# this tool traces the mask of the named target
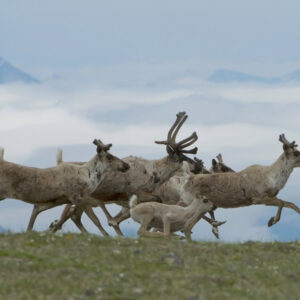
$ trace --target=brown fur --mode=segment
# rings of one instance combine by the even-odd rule
[[[92,195],[94,197],[101,200],[101,206],[109,222],[120,235],[121,233],[119,226],[120,222],[130,217],[129,212],[128,200],[131,195],[136,194],[142,202],[157,201],[157,197],[152,195],[154,190],[172,177],[182,166],[182,160],[189,159],[182,154],[185,153],[194,153],[198,149],[186,150],[182,149],[193,144],[197,138],[195,132],[189,137],[178,143],[175,142],[176,135],[187,117],[186,113],[179,113],[175,122],[169,131],[168,136],[168,141],[158,142],[167,146],[168,157],[158,160],[148,160],[133,156],[126,157],[123,160],[130,165],[130,170],[123,176],[114,172],[110,173],[101,183]],[[113,219],[103,204],[115,203],[123,206],[121,212]],[[69,205],[65,210],[53,230],[60,229],[63,223],[71,216],[69,212],[71,208]],[[81,223],[80,217],[82,213],[78,207],[74,213],[77,219],[77,223]]]
[[[106,150],[103,149],[97,144],[97,155],[88,162],[82,165],[68,164],[61,164],[53,168],[42,169],[24,166],[5,161],[0,159],[0,199],[11,198],[18,199],[30,203],[40,205],[40,209],[44,210],[64,203],[72,203],[82,207],[87,214],[103,233],[106,234],[99,221],[89,206],[94,205],[97,201],[90,196],[105,177],[110,169],[123,172],[128,170],[129,166],[118,158],[114,157]],[[29,231],[31,229],[38,212],[35,212],[28,227]],[[95,140],[94,143],[99,143],[100,141]]]
[[[164,184],[160,186],[155,190],[154,195],[161,199],[163,203],[184,206],[191,204],[192,198],[188,198],[188,200],[182,196],[183,192],[183,187],[187,182],[189,177],[193,175],[194,171],[193,167],[189,164],[189,168],[183,168],[174,175],[169,181]],[[197,161],[202,164],[202,168],[199,168],[199,174],[203,176],[216,172],[224,172],[224,169],[220,165],[220,163],[224,164],[222,159],[222,155],[220,153],[217,157],[219,162],[215,168],[211,168],[210,173],[206,170],[202,162],[198,158]],[[216,222],[214,216],[214,211],[209,211],[211,218],[209,218],[203,215],[202,218],[213,226],[212,231],[215,236],[219,239],[218,227],[226,222]],[[226,172],[228,169],[233,170],[227,167]]]
[[[107,218],[110,225],[114,227],[115,231],[120,235],[119,224],[130,217],[130,214],[128,204],[128,194],[136,192],[141,200],[144,202],[155,201],[162,202],[166,204],[178,204],[182,206],[189,205],[180,201],[180,194],[177,189],[182,183],[184,179],[183,174],[186,172],[194,171],[194,165],[189,164],[187,170],[187,165],[185,162],[185,167],[181,167],[172,178],[166,181],[165,178],[169,176],[169,173],[160,184],[156,181],[155,185],[147,185],[148,190],[141,190],[145,182],[152,183],[154,182],[153,176],[150,175],[154,168],[156,170],[155,174],[160,174],[167,166],[161,163],[166,159],[155,161],[150,161],[131,156],[123,159],[126,162],[130,164],[130,169],[122,178],[113,172],[109,174],[99,187],[99,198],[106,203],[115,203],[120,204],[123,206],[120,212],[113,218],[110,215],[103,204],[101,206]],[[70,212],[71,205],[66,207],[61,219],[57,222],[51,225],[54,231],[60,229],[63,223],[70,217],[81,231],[86,231],[81,221],[81,216],[83,212],[80,208],[75,207]],[[212,211],[211,216],[212,214],[213,219],[203,216],[202,218],[213,226],[212,231],[218,239],[218,227],[226,222],[218,222],[214,220],[214,215]],[[203,165],[198,170],[205,173],[208,173]],[[117,192],[123,189],[127,192],[125,195]],[[115,186],[115,195],[110,189]],[[118,184],[114,185],[115,180]],[[118,202],[114,201],[119,198]],[[137,178],[137,174],[141,174]]]
[[[260,204],[274,206],[278,207],[277,215],[269,220],[268,225],[271,226],[277,223],[280,219],[282,207],[290,207],[300,214],[300,209],[294,204],[277,198],[277,194],[285,185],[290,175],[295,167],[300,167],[300,156],[298,151],[294,142],[289,145],[284,144],[284,153],[270,166],[253,165],[237,173],[213,174],[204,176],[202,175],[192,175],[184,185],[184,190],[183,197],[199,197],[201,194],[207,196],[217,207],[226,208],[232,208]],[[280,138],[281,143],[286,139],[282,134]]]

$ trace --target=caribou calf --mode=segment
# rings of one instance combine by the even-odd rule
[[[133,195],[130,200],[130,214],[133,220],[141,224],[138,234],[139,236],[160,237],[158,236],[170,237],[172,232],[183,231],[187,239],[191,240],[191,225],[196,219],[214,208],[213,203],[204,196],[199,197],[194,199],[189,206],[185,207],[177,205],[169,205],[156,202],[149,202],[137,204],[137,196]],[[151,232],[147,230],[152,227],[164,232]]]

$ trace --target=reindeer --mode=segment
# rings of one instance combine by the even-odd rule
[[[34,208],[33,208],[31,216],[27,229],[27,231],[31,231],[33,227],[35,220],[38,214],[44,211],[49,209],[48,205],[34,204]],[[62,150],[60,149],[57,150],[57,155],[56,159],[57,165],[63,163],[62,154]],[[82,228],[80,228],[81,225],[76,223],[76,218],[74,221],[78,228],[83,232],[87,232],[85,228],[82,225]],[[69,164],[82,165],[83,165],[87,162],[69,162]],[[73,205],[72,204],[68,204],[66,205],[71,205],[73,208]],[[51,230],[51,225],[50,228]]]
[[[138,204],[136,195],[133,195],[130,199],[130,214],[133,220],[141,224],[138,234],[139,236],[160,237],[160,236],[167,237],[171,237],[171,233],[181,230],[190,238],[190,234],[185,232],[186,228],[190,228],[192,222],[214,208],[214,204],[204,196],[198,198],[194,198],[190,205],[184,207],[177,205],[171,205],[155,202],[149,202]],[[164,232],[151,232],[147,230],[152,227]]]
[[[179,171],[167,182],[160,186],[154,191],[154,195],[161,199],[163,203],[182,206],[186,206],[190,204],[190,202],[186,202],[185,198],[182,198],[182,189],[190,175],[195,174],[200,174],[205,177],[208,174],[216,173],[235,172],[230,168],[224,164],[223,159],[221,154],[218,154],[217,157],[218,163],[214,158],[212,161],[212,166],[209,172],[205,167],[203,161],[194,156],[194,160],[196,164],[194,168],[187,168],[183,168]],[[226,223],[226,221],[219,222],[215,221],[214,210],[209,211],[211,218],[209,218],[203,214],[201,218],[212,225],[212,231],[215,237],[219,239],[218,227]]]
[[[194,168],[199,167],[196,162],[186,156],[185,154],[196,154],[197,148],[186,150],[186,148],[192,145],[198,138],[195,132],[187,138],[179,142],[176,142],[177,135],[181,127],[188,117],[184,111],[177,114],[175,123],[171,127],[168,133],[167,140],[155,143],[166,145],[168,156],[159,160],[147,160],[132,156],[122,159],[130,165],[130,170],[122,177],[116,174],[111,173],[100,185],[92,195],[102,201],[102,207],[109,223],[119,235],[120,233],[119,224],[124,220],[130,217],[128,200],[131,195],[136,194],[142,202],[155,201],[161,202],[162,200],[153,194],[156,188],[168,181],[182,166],[182,161],[187,161]],[[52,230],[57,231],[70,216],[75,223],[79,224],[82,230],[81,216],[83,212],[82,209],[68,205],[65,209],[59,221],[52,222]],[[103,204],[114,203],[122,205],[122,210],[113,219]]]
[[[0,160],[0,199],[11,198],[18,199],[31,204],[36,204],[28,226],[28,230],[32,229],[35,220],[37,216],[41,211],[63,204],[70,203],[75,204],[83,210],[104,235],[108,235],[101,225],[97,217],[92,210],[92,205],[97,205],[98,201],[90,196],[104,179],[108,173],[112,170],[122,173],[128,171],[129,165],[108,152],[112,144],[105,145],[99,140],[94,139],[94,143],[97,147],[97,154],[89,161],[81,165],[69,164],[61,164],[55,167],[44,169],[23,166],[2,160]]]
[[[286,139],[284,134],[280,134],[279,140],[283,145],[283,152],[277,160],[270,166],[253,165],[237,173],[222,173],[207,175],[190,175],[189,179],[182,185],[182,198],[187,204],[191,202],[191,196],[196,198],[203,195],[209,198],[217,207],[224,208],[233,208],[261,204],[269,206],[274,206],[278,207],[277,214],[269,220],[268,225],[270,227],[277,223],[280,219],[283,207],[291,208],[300,214],[300,210],[295,204],[278,198],[277,195],[285,185],[294,168],[300,167],[300,153],[297,148],[295,141],[290,142]]]
[[[179,169],[174,176],[164,183],[160,185],[153,191],[152,198],[148,197],[149,201],[158,201],[167,204],[177,204],[182,206],[186,206],[185,202],[180,201],[180,194],[177,190],[177,187],[180,186],[180,182],[183,178],[184,173],[189,172],[197,174],[210,174],[204,166],[203,161],[195,157],[193,162],[191,159],[185,158],[186,162],[188,163],[188,167],[182,168]],[[65,210],[60,221],[56,220],[49,227],[54,231],[60,229],[63,223],[62,220],[72,219],[73,221],[82,232],[86,232],[86,230],[82,224],[81,220],[82,210],[70,205],[65,208]],[[115,231],[120,235],[119,224],[130,217],[130,211],[127,206],[123,206],[119,214],[114,218],[111,217],[103,203],[101,207],[105,213],[110,225],[114,227]],[[202,218],[213,226],[212,231],[215,236],[219,239],[218,226],[222,225],[227,221],[219,222],[214,220],[214,214],[212,210],[210,214],[213,219],[211,219],[203,215]],[[218,163],[213,163],[214,167],[213,172],[225,172],[231,169],[224,164],[222,158],[222,154],[217,155]],[[131,165],[131,170],[134,170],[135,166],[126,158],[122,159]],[[60,152],[60,161],[62,161]]]

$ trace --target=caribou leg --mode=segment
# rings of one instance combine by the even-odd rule
[[[75,224],[79,229],[81,232],[86,233],[87,231],[83,225],[81,221],[81,217],[84,211],[82,208],[76,205],[75,207],[70,204],[66,206],[59,220],[56,220],[50,224],[50,229],[54,232],[62,228],[63,224],[70,218]],[[115,218],[112,218],[108,211],[106,209],[104,204],[98,202],[98,204],[103,210],[108,220],[109,225],[113,227],[118,235],[123,235],[120,229],[119,228],[119,223],[115,223]],[[121,215],[124,216],[120,212],[117,216]],[[127,215],[124,219],[128,218]],[[122,220],[121,218],[119,222],[121,222]]]
[[[164,233],[160,232],[149,232],[148,229],[150,223],[153,217],[152,215],[146,215],[141,224],[141,226],[138,231],[138,235],[141,237],[163,237],[164,235]]]
[[[212,226],[212,233],[217,237],[215,238],[219,239],[219,234],[218,227],[216,226],[212,223],[211,222]],[[209,212],[210,215],[212,220],[215,221],[215,217],[214,212],[213,210]]]
[[[118,223],[116,224],[113,223],[113,219],[112,217],[106,208],[104,203],[99,203],[99,206],[103,211],[108,221],[109,226],[112,226],[117,234],[117,235],[122,236],[123,236],[123,234],[120,229]]]
[[[191,230],[195,225],[203,216],[201,214],[198,218],[197,216],[197,219],[193,220],[195,221],[191,223],[190,226],[189,226],[184,230],[184,234],[185,234],[187,240],[190,241],[191,239],[191,232],[192,234]],[[210,223],[209,218],[205,217],[206,218],[204,219],[209,222]],[[208,219],[208,220],[207,220],[206,219]]]
[[[65,223],[67,219],[65,217],[66,215],[70,215],[71,207],[72,209],[72,204],[67,204],[64,209],[59,220],[56,220],[52,222],[49,226],[49,228],[52,232],[56,232],[57,230],[61,229],[63,224]],[[64,220],[61,219],[63,218]]]
[[[33,228],[33,226],[38,215],[40,213],[51,208],[61,205],[62,204],[52,203],[44,203],[42,204],[35,204],[31,215],[29,223],[27,227],[27,231],[31,231]]]
[[[269,206],[277,206],[278,208],[276,216],[271,218],[268,223],[269,228],[278,222],[279,222],[281,215],[281,214],[283,207],[290,208],[294,210],[298,213],[300,214],[300,210],[294,203],[282,200],[276,197],[272,197],[274,198],[268,198],[256,204],[263,204]]]
[[[83,211],[80,207],[76,206],[72,209],[71,219],[79,229],[82,233],[87,233],[87,231],[85,227],[83,225],[81,221],[81,216],[82,218]]]
[[[92,206],[99,204],[99,201],[88,195],[82,195],[84,196],[79,195],[75,195],[69,198],[72,203],[80,208],[84,211],[94,224],[101,232],[104,236],[109,236],[109,235],[102,226],[98,218],[94,212],[92,208]]]
[[[201,215],[196,219],[191,224],[188,228],[193,228],[199,221],[202,218],[206,221],[213,226],[213,227],[212,231],[215,236],[219,239],[218,228],[218,226],[220,226],[227,222],[225,221],[221,221],[223,222],[216,221],[214,215],[213,211],[211,212],[209,212],[212,218],[211,219],[205,216],[206,215]],[[184,233],[189,241],[191,233],[192,232],[190,232],[187,237],[187,230],[189,229],[185,229],[184,232]]]
[[[109,223],[111,226],[118,225],[125,220],[129,218],[130,218],[130,209],[126,207],[122,207],[121,211],[114,217],[109,221]]]
[[[83,209],[84,211],[87,215],[98,228],[102,233],[105,236],[109,236],[109,235],[102,226],[99,220],[93,210],[91,206],[89,205],[85,205]]]
[[[83,209],[78,206],[66,205],[65,209],[64,210],[61,215],[60,219],[52,222],[49,227],[52,232],[56,232],[56,231],[61,229],[64,223],[70,218],[73,222],[82,233],[86,233],[88,232],[81,222],[81,218],[83,213]]]

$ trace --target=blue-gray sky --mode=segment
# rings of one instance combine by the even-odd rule
[[[207,68],[213,63],[217,63],[220,67],[231,64],[238,65],[263,64],[281,64],[292,62],[299,66],[300,54],[300,2],[295,0],[280,1],[268,0],[240,1],[236,0],[220,1],[181,1],[177,0],[153,1],[130,0],[126,1],[94,1],[64,0],[40,1],[36,0],[20,1],[1,1],[0,20],[0,55],[13,62],[30,69],[52,67],[60,68],[99,64],[135,63],[198,60]]]

